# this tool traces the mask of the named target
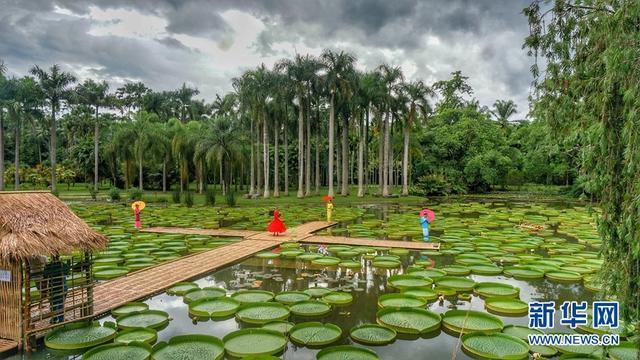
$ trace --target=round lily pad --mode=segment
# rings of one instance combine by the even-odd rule
[[[438,295],[431,287],[412,287],[406,288],[401,290],[401,293],[417,297],[426,301],[429,301],[437,299]]]
[[[185,295],[183,294],[190,290],[199,288],[200,287],[196,284],[191,282],[181,282],[176,284],[167,290],[167,294],[172,295]]]
[[[356,261],[343,261],[339,263],[339,266],[342,267],[350,269],[354,269],[361,268],[362,266],[362,264],[360,262]]]
[[[324,266],[333,266],[337,265],[341,262],[341,258],[333,257],[326,256],[324,257],[318,258],[311,261],[313,263],[312,264]]]
[[[318,322],[303,322],[305,323],[300,323],[292,327],[289,332],[290,339],[296,343],[307,346],[320,346],[332,343],[338,340],[342,334],[341,328],[333,324],[325,324]]]
[[[266,259],[272,259],[277,258],[281,256],[280,253],[276,253],[268,251],[269,252],[261,252],[255,255],[256,257]]]
[[[487,334],[475,332],[467,334],[462,337],[462,345],[464,349],[473,354],[486,359],[512,360],[525,359],[528,357],[529,347],[524,341],[516,337],[501,333]]]
[[[322,255],[313,253],[307,253],[299,255],[295,258],[304,261],[311,261],[318,258],[322,257]]]
[[[157,329],[165,325],[169,322],[169,316],[167,312],[156,310],[147,310],[141,312],[133,313],[118,318],[117,321],[118,327],[122,329],[141,328],[145,328],[145,327]]]
[[[479,295],[483,297],[518,297],[520,289],[519,288],[506,283],[490,282],[481,282],[474,285],[474,291]]]
[[[210,299],[222,297],[226,297],[226,290],[221,288],[211,287],[207,287],[200,289],[193,289],[188,291],[184,293],[183,297],[183,301],[187,304],[194,301],[202,299]]]
[[[385,307],[415,307],[417,308],[426,306],[426,301],[420,298],[404,293],[392,293],[390,294],[386,294],[379,296],[378,301],[378,307],[382,308]]]
[[[365,324],[351,328],[350,335],[352,339],[360,343],[370,345],[382,345],[390,343],[394,341],[397,335],[396,331],[387,327],[375,324]]]
[[[453,289],[457,291],[462,291],[467,292],[472,291],[475,284],[473,280],[465,278],[454,276],[446,276],[439,278],[436,282],[437,286],[441,287],[445,287]]]
[[[439,315],[426,309],[416,308],[393,308],[389,307],[381,309],[377,313],[377,321],[379,324],[393,329],[399,333],[416,334],[427,333],[438,329],[440,326],[441,319]]]
[[[52,349],[63,350],[73,350],[91,347],[110,341],[116,336],[116,327],[102,326],[97,322],[91,322],[89,323],[72,323],[50,331],[45,337],[45,346]]]
[[[274,302],[261,302],[259,303],[252,303],[243,305],[236,313],[236,318],[246,323],[253,324],[265,324],[269,322],[283,320],[288,318],[290,314],[289,309],[284,305]]]
[[[141,342],[151,344],[155,343],[157,339],[157,331],[151,328],[136,328],[132,329],[126,330],[118,333],[114,340],[115,343],[120,343],[127,344],[133,342]]]
[[[111,279],[125,275],[130,271],[126,268],[120,267],[114,267],[108,266],[104,267],[96,268],[93,275],[95,279],[100,280],[106,280]]]
[[[338,305],[345,305],[349,304],[353,301],[353,297],[351,294],[344,292],[331,292],[322,296],[321,300],[329,304]]]
[[[272,355],[280,352],[284,350],[287,343],[287,339],[282,333],[273,330],[258,328],[250,328],[235,331],[228,334],[223,338],[224,344],[224,348],[228,355],[241,358],[249,356],[268,355]]]
[[[213,336],[203,335],[182,335],[171,338],[168,342],[162,342],[154,346],[152,357],[155,360],[192,360],[209,359],[218,360],[223,359],[224,355],[225,345],[219,338]]]
[[[228,316],[235,314],[241,304],[236,299],[225,297],[220,297],[218,298],[206,298],[194,301],[189,304],[189,314],[198,317],[211,317],[216,318]]]
[[[275,297],[275,301],[285,304],[292,304],[301,301],[309,300],[312,296],[304,292],[298,291],[287,291],[279,293]]]
[[[312,297],[317,298],[319,298],[331,292],[332,291],[326,288],[315,287],[304,290],[304,292]]]
[[[394,275],[389,277],[387,281],[388,285],[395,288],[400,289],[411,287],[424,287],[433,284],[433,280],[429,278],[419,277],[421,276],[407,275]]]
[[[366,348],[348,345],[341,345],[327,348],[320,351],[316,356],[316,360],[376,360],[380,359],[376,352],[370,349]]]
[[[528,343],[528,334],[543,334],[543,332],[539,330],[530,328],[525,326],[512,325],[508,325],[503,328],[502,333],[516,337]],[[529,346],[531,353],[538,353],[543,356],[548,357],[552,357],[557,353],[557,349],[547,346],[533,346]]]
[[[582,275],[578,273],[566,271],[557,270],[555,271],[551,271],[545,272],[545,277],[549,278],[549,279],[561,282],[578,282],[582,280]]]
[[[139,302],[130,302],[120,307],[113,310],[112,310],[111,314],[115,317],[123,316],[128,314],[134,312],[144,311],[149,309],[149,306],[147,304]]]
[[[129,344],[119,343],[102,345],[89,350],[83,354],[82,359],[85,360],[147,360],[153,351],[150,345],[145,343],[133,343]]]
[[[266,302],[270,301],[274,298],[274,294],[270,291],[256,290],[243,290],[232,294],[230,297],[244,304],[247,303]]]
[[[378,268],[397,268],[401,266],[401,261],[394,259],[389,259],[387,260],[373,260],[372,262],[372,266]]]
[[[314,300],[309,300],[307,301],[302,301],[294,304],[289,307],[290,311],[294,314],[300,316],[306,316],[310,317],[319,316],[325,315],[331,311],[331,306],[325,302]]]
[[[491,333],[500,332],[503,327],[503,323],[501,319],[493,315],[482,312],[471,310],[449,310],[442,316],[442,323],[445,328],[456,333],[462,333],[464,334],[476,331],[487,333]]]
[[[608,354],[611,359],[616,360],[634,360],[640,358],[640,350],[637,345],[632,342],[628,341],[629,342],[622,342],[617,346],[613,346],[608,348]]]
[[[492,264],[474,264],[467,266],[471,271],[473,274],[484,275],[498,275],[502,273],[503,272],[503,268]]]
[[[527,314],[529,308],[528,303],[522,301],[518,299],[499,297],[494,297],[485,299],[485,305],[487,309],[499,314],[504,315],[522,315]]]
[[[287,334],[294,325],[293,323],[286,321],[273,321],[262,325],[262,328],[265,329],[274,330],[279,332],[283,334]]]
[[[510,268],[505,268],[504,273],[507,275],[511,276],[516,279],[520,280],[541,279],[544,277],[544,271],[537,270],[532,268],[516,267],[512,267]]]
[[[442,268],[442,270],[446,272],[447,275],[458,276],[470,275],[471,271],[468,267],[464,266],[454,265],[450,265]]]

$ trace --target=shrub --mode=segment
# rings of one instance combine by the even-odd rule
[[[89,189],[89,192],[91,197],[93,201],[95,201],[97,200],[97,196],[98,192],[92,185]]]
[[[174,204],[179,204],[181,199],[181,193],[179,189],[174,189],[172,192],[172,200]]]
[[[418,178],[414,185],[410,190],[411,195],[422,196],[433,196],[448,195],[456,193],[466,193],[466,189],[460,185],[458,185],[448,179],[446,176],[438,174],[430,174],[428,175],[424,175]]]
[[[120,194],[120,190],[116,187],[111,187],[109,190],[107,195],[109,200],[114,201],[119,201],[121,198]]]
[[[131,188],[129,192],[129,200],[135,201],[142,200],[142,196],[143,194],[141,190],[137,188]]]
[[[189,208],[191,208],[193,206],[194,202],[193,196],[191,192],[192,191],[185,191],[184,194],[184,204]]]
[[[216,200],[216,195],[215,188],[211,187],[209,188],[207,188],[205,194],[205,205],[214,206],[215,206]]]
[[[235,206],[236,205],[236,201],[235,192],[231,190],[230,189],[227,193],[226,198],[226,204],[231,207]]]

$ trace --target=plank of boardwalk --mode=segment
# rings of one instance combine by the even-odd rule
[[[17,348],[18,344],[16,341],[0,338],[0,354],[2,354],[6,352],[8,352],[16,348]]]
[[[383,247],[402,248],[418,250],[437,250],[441,247],[439,243],[431,242],[398,241],[390,240],[384,240],[360,238],[354,238],[338,236],[324,236],[314,235],[300,240],[300,242],[305,243],[330,244],[352,245],[359,246],[376,246]]]
[[[244,240],[206,251],[190,255],[131,273],[125,276],[98,284],[94,289],[94,317],[106,313],[124,304],[154,295],[163,291],[177,283],[193,279],[249,257],[258,252],[278,246],[282,241]]]
[[[245,238],[261,233],[260,231],[243,230],[227,229],[214,229],[192,228],[170,227],[151,227],[140,230],[141,232],[160,233],[185,234],[194,235],[207,235],[211,236],[234,237],[238,237]]]

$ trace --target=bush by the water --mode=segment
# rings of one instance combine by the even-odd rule
[[[235,192],[230,190],[227,192],[226,199],[226,204],[231,207],[235,206],[236,204],[236,199]]]
[[[115,201],[119,201],[121,198],[119,189],[115,187],[111,187],[113,188],[110,188],[107,195],[108,199],[115,202]]]
[[[142,197],[143,193],[140,189],[136,188],[133,188],[129,190],[129,200],[135,201],[142,200]]]
[[[194,202],[193,195],[191,192],[192,191],[185,191],[184,194],[184,204],[189,208],[191,208],[193,206]]]
[[[411,195],[420,196],[437,196],[455,194],[462,194],[466,193],[466,189],[463,186],[449,180],[446,176],[439,174],[430,174],[428,175],[423,175],[416,180],[415,185],[411,187],[410,191]]]
[[[206,189],[205,196],[205,205],[214,206],[216,202],[216,193],[215,188],[211,187],[210,187]]]

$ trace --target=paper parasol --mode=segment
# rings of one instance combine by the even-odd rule
[[[434,221],[435,219],[435,213],[431,210],[427,208],[425,208],[420,211],[420,216],[422,217],[426,217],[427,219],[430,223]]]
[[[322,198],[324,202],[328,202],[333,200],[333,197],[328,195],[327,195]]]
[[[136,201],[131,204],[131,208],[135,210],[136,205],[140,206],[139,207],[139,210],[143,210],[145,208],[146,204],[142,201]]]

